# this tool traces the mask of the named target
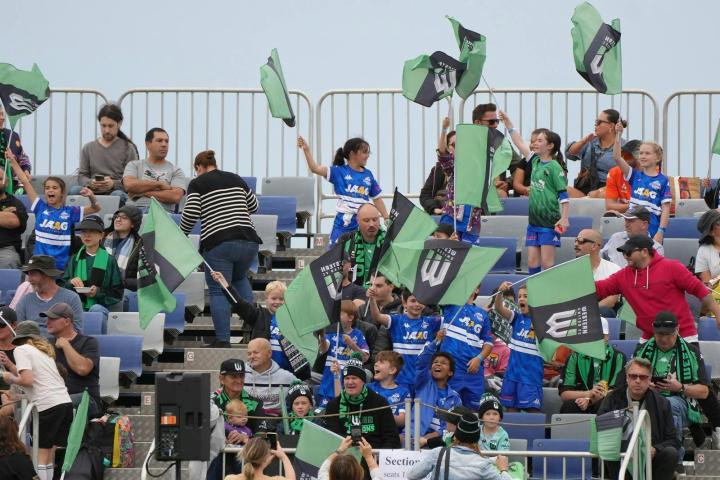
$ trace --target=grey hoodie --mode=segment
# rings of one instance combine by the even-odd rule
[[[245,386],[245,390],[253,397],[257,399],[262,400],[265,413],[280,414],[280,387],[284,387],[286,391],[292,383],[300,381],[292,373],[279,367],[279,365],[273,360],[269,369],[261,373],[256,371],[246,363]]]

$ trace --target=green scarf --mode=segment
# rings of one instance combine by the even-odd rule
[[[294,412],[290,412],[289,417],[293,418],[289,422],[290,434],[300,433],[302,431],[305,420],[312,421],[310,420],[314,417],[314,413],[310,410],[305,417],[297,417]]]
[[[88,276],[87,256],[86,249],[83,245],[75,256],[75,262],[76,266],[75,271],[76,276],[82,280],[85,286],[96,286],[98,289],[102,287],[109,262],[110,255],[107,252],[104,247],[100,246],[95,255],[92,266],[92,269]],[[96,303],[96,297],[90,297],[82,295],[84,297],[83,304],[85,310],[87,310]]]
[[[623,364],[618,365],[615,359],[615,351],[609,344],[606,346],[605,359],[601,361],[588,356],[580,354],[577,355],[577,370],[583,383],[585,388],[589,390],[597,383],[602,380],[606,381],[611,389],[614,386],[617,375]]]
[[[368,394],[367,386],[364,386],[360,394],[356,396],[350,396],[343,390],[340,395],[339,408],[339,419],[345,426],[348,433],[351,431],[352,421],[352,417],[361,417],[362,404],[365,400]],[[360,406],[360,411],[357,415],[353,415],[350,411],[350,405]]]
[[[678,336],[675,347],[675,351],[674,360],[671,364],[669,373],[676,373],[678,381],[683,384],[689,384],[698,383],[699,379],[698,375],[699,367],[696,356],[685,340]],[[657,358],[658,350],[654,337],[640,347],[635,356],[648,359],[654,367]],[[696,400],[685,397],[684,393],[679,394],[686,399],[688,406],[688,418],[691,423],[701,423],[702,419],[698,404]]]
[[[385,238],[385,230],[380,230],[374,244],[374,248],[370,249],[367,248],[368,245],[364,240],[360,231],[358,229],[353,237],[344,247],[345,251],[349,254],[354,263],[356,270],[356,278],[362,279],[362,287],[367,288],[370,286],[372,266],[377,263],[373,261],[375,256],[379,255],[380,250]]]

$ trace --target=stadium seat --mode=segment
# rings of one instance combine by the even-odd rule
[[[142,337],[142,352],[152,358],[156,357],[164,351],[164,335],[165,313],[158,313],[150,322],[146,329],[143,330],[140,326],[139,314],[136,312],[111,312],[108,317],[108,324],[107,326],[108,336],[113,337],[117,335],[136,335]]]
[[[263,243],[259,247],[261,252],[272,254],[276,253],[277,249],[277,235],[278,215],[256,215],[251,215],[251,219],[258,235],[261,239]]]
[[[527,275],[513,274],[487,274],[481,283],[479,296],[490,296],[493,292],[502,282],[507,281],[514,283],[523,280]],[[516,292],[520,285],[516,285],[514,288]]]
[[[100,206],[100,211],[96,214],[100,215],[113,214],[119,207],[120,197],[111,195],[96,195],[97,204]],[[66,201],[67,205],[84,207],[90,204],[89,198],[79,195],[68,195]]]
[[[634,339],[628,339],[624,340],[612,340],[608,343],[612,346],[625,355],[626,360],[631,359],[638,344],[638,341]]]
[[[262,196],[293,196],[297,199],[296,212],[298,222],[298,226],[303,226],[308,219],[312,216],[315,211],[315,178],[306,176],[302,177],[268,177],[263,180],[263,185]]]
[[[632,323],[624,322],[625,326],[624,335],[624,340],[632,340],[636,341],[640,339],[643,332]]]
[[[560,248],[556,249],[555,254],[555,265],[571,260],[575,258],[575,237],[561,237],[561,244]]]
[[[720,341],[706,341],[700,340],[699,342],[700,350],[703,356],[705,362],[706,368],[711,371],[720,372]]]
[[[481,237],[509,237],[518,239],[518,251],[524,250],[525,244],[525,239],[528,222],[527,217],[521,216],[487,216],[481,217]]]
[[[620,217],[604,217],[600,219],[600,231],[603,237],[603,238],[607,239],[615,233],[619,232],[624,231],[625,227],[625,222],[624,218]]]
[[[530,479],[565,480],[578,479],[583,478],[588,480],[592,478],[592,460],[588,458],[536,457],[535,455],[532,459],[532,469],[533,475]],[[589,440],[567,439],[535,439],[532,444],[532,451],[565,452],[585,452],[589,451],[590,444]]]
[[[681,218],[685,217],[692,218],[697,218],[697,214],[701,214],[707,211],[708,207],[704,200],[705,199],[682,199],[677,201],[675,209],[675,218]]]
[[[92,336],[100,335],[104,334],[103,321],[103,314],[99,312],[83,312],[83,329],[82,333],[85,335]]]
[[[295,235],[296,229],[296,224],[297,198],[289,196],[259,196],[259,207],[256,214],[269,215],[277,215],[278,219],[277,226],[277,232],[287,236]]]
[[[205,272],[193,272],[176,288],[174,293],[185,293],[185,306],[191,310],[193,315],[196,315],[204,311],[205,307]]]
[[[620,340],[620,333],[622,320],[617,318],[606,318],[608,323],[609,331],[609,340]]]
[[[119,396],[119,379],[121,359],[117,357],[100,357],[99,366],[99,389],[101,399],[108,403],[117,400]]]
[[[503,417],[502,424],[503,428],[511,439],[525,439],[531,445],[534,440],[545,438],[545,428],[546,418],[545,414],[539,413],[506,412]]]
[[[116,357],[120,358],[120,363],[119,372],[133,379],[141,375],[143,370],[142,361],[142,355],[143,337],[140,335],[96,335],[99,346],[99,352],[102,357]]]
[[[81,195],[68,195],[66,198],[66,205],[71,206],[75,206],[82,207],[90,205],[90,201],[88,198]]]
[[[588,216],[570,216],[569,220],[570,226],[566,232],[561,236],[575,238],[581,230],[593,228],[593,218]]]
[[[509,445],[510,451],[527,451],[528,443],[526,439],[522,438],[510,438],[509,441],[510,447]],[[527,466],[526,457],[522,456],[509,456],[508,458],[509,462],[519,462],[525,465],[526,470],[527,472]]]
[[[570,198],[570,212],[572,216],[582,216],[591,217],[593,224],[592,228],[596,230],[600,228],[603,215],[606,211],[604,198]]]
[[[187,297],[185,292],[180,292],[176,290],[173,294],[173,296],[176,300],[176,308],[171,312],[165,312],[164,326],[164,330],[168,331],[175,336],[178,334],[183,332],[185,328],[185,313],[186,299]],[[139,311],[138,307],[137,292],[131,292],[127,294],[128,302],[128,312],[137,312]],[[203,275],[205,273],[199,272]]]
[[[707,317],[703,317],[699,319],[698,326],[698,333],[700,341],[720,341],[720,331],[717,326],[714,318]]]
[[[200,235],[201,231],[201,223],[198,219],[191,230],[190,234],[195,234]],[[182,214],[172,213],[170,215],[178,226],[180,225]],[[143,222],[144,220],[147,215],[143,215]]]
[[[242,176],[243,179],[251,190],[255,193],[256,193],[257,179],[257,177],[253,176]]]
[[[588,439],[590,436],[590,419],[594,418],[596,414],[553,414],[551,417],[551,430],[550,439]]]
[[[697,225],[697,218],[670,218],[665,234],[665,239],[676,238],[681,238],[698,239],[699,233],[696,227]]]
[[[23,249],[27,248],[28,240],[34,231],[35,221],[35,213],[28,213],[28,217],[25,231],[21,235],[21,244]]]
[[[105,228],[108,228],[112,226],[113,214],[114,213],[105,213],[104,212],[103,217]]]
[[[699,246],[697,238],[666,238],[663,243],[664,253],[665,257],[680,261],[683,265],[687,265],[692,257],[696,256]]]
[[[9,304],[17,289],[21,282],[22,272],[18,269],[0,269],[0,303]]]
[[[518,197],[500,198],[501,203],[503,207],[503,211],[499,213],[499,215],[514,216],[522,216],[527,217],[529,210],[529,197],[525,196],[523,197]]]
[[[476,245],[483,247],[491,247],[504,248],[505,251],[495,265],[491,268],[491,273],[515,273],[517,265],[517,238],[489,237],[480,237],[477,242]]]
[[[543,387],[543,405],[542,410],[543,414],[550,415],[554,414],[559,413],[562,402],[559,395],[557,388],[553,387]]]

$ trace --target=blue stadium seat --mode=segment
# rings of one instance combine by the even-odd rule
[[[9,304],[17,289],[21,282],[21,270],[17,269],[0,269],[0,303]]]
[[[698,328],[699,341],[720,341],[720,331],[719,331],[714,318],[703,317],[699,319]]]
[[[480,291],[480,296],[490,296],[497,287],[504,281],[516,282],[526,278],[526,275],[512,274],[488,274],[483,280],[481,284]],[[520,285],[517,285],[513,287],[516,292]]]
[[[696,239],[700,236],[696,226],[698,219],[694,218],[670,218],[665,234],[665,239],[674,238],[691,238]]]
[[[176,309],[172,312],[166,313],[165,318],[165,324],[164,329],[178,334],[184,332],[185,326],[185,316],[186,292],[174,292],[173,295],[176,300]],[[137,292],[129,292],[127,296],[128,300],[128,311],[133,312],[139,312],[138,307]]]
[[[611,341],[620,339],[620,332],[622,320],[617,318],[606,318],[609,328],[609,340]]]
[[[98,341],[100,356],[109,357],[116,357],[120,358],[120,372],[131,377],[139,377],[142,373],[142,353],[143,337],[135,335],[95,335]]]
[[[699,246],[697,236],[692,238],[665,238],[663,244],[665,257],[680,261],[683,265],[687,265],[692,257],[697,256],[698,246]]]
[[[547,415],[551,415],[559,413],[562,405],[562,401],[559,394],[557,387],[543,387],[543,403],[541,411]]]
[[[190,233],[193,234],[198,234],[198,236],[201,232],[201,222],[198,220],[194,225]],[[182,215],[181,214],[171,213],[170,215],[173,219],[177,225],[180,225]]]
[[[636,348],[638,344],[638,340],[612,340],[608,343],[612,346],[624,354],[627,360],[631,359]]]
[[[256,191],[257,181],[257,177],[253,176],[242,176],[243,180],[247,183],[248,187],[255,193]]]
[[[563,468],[563,458],[557,457],[532,457],[532,469],[533,475],[530,479],[539,479],[543,478],[548,480],[561,479],[566,480],[583,478],[588,479],[592,479],[592,460],[588,458],[566,458],[565,468]],[[573,452],[585,452],[589,451],[589,440],[568,439],[538,439],[533,441],[532,446],[532,451]]]
[[[577,237],[580,231],[586,229],[593,229],[593,218],[588,216],[570,216],[569,220],[570,226],[566,232],[561,236],[568,237]]]
[[[26,194],[21,194],[23,195],[15,195],[16,198],[21,201],[27,210],[29,211],[31,206],[31,202]]]
[[[259,196],[259,207],[256,214],[267,215],[278,215],[278,220],[277,231],[283,233],[294,235],[297,227],[296,220],[297,201],[296,197],[284,196]]]
[[[83,312],[83,334],[85,335],[92,336],[101,335],[106,333],[106,326],[103,325],[103,314],[99,312]]]
[[[498,214],[502,215],[512,215],[527,216],[529,209],[529,197],[510,197],[508,198],[500,198],[501,203],[503,207],[503,211]]]
[[[508,237],[480,237],[477,242],[476,245],[483,247],[490,247],[505,248],[505,252],[503,254],[491,270],[492,273],[515,273],[517,264],[517,239]]]
[[[526,439],[530,445],[536,440],[545,438],[545,432],[546,414],[540,413],[506,412],[503,417],[502,425],[510,438],[517,439]],[[531,426],[521,426],[520,424]],[[509,425],[511,424],[517,424],[519,425]]]

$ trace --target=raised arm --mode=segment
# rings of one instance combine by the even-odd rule
[[[309,170],[313,173],[322,177],[327,178],[328,172],[328,167],[324,165],[320,165],[315,162],[312,156],[312,153],[308,144],[303,137],[299,136],[297,142],[298,147],[303,151]]]
[[[31,205],[33,204],[38,197],[37,193],[31,184],[30,180],[25,172],[18,163],[17,159],[10,149],[11,148],[7,148],[5,153],[6,159],[10,160],[13,171],[25,189],[27,195]]]
[[[621,170],[623,174],[623,177],[627,179],[630,173],[631,169],[630,165],[622,158],[621,151],[621,139],[624,128],[621,120],[616,123],[616,135],[615,142],[613,148],[613,159],[617,165]]]
[[[373,321],[379,324],[384,326],[389,327],[391,319],[390,320],[390,315],[384,314],[381,313],[378,306],[376,302],[376,293],[373,287],[370,287],[367,292],[367,295],[370,300],[370,307],[371,317]]]
[[[438,145],[437,149],[439,153],[444,154],[446,153],[447,143],[446,137],[447,135],[447,131],[450,125],[450,121],[448,117],[445,117],[442,122],[442,127],[439,136],[438,141]]]
[[[513,142],[518,149],[521,155],[523,155],[529,161],[532,152],[528,146],[523,139],[521,134],[513,128],[513,124],[505,112],[499,110],[498,114],[500,119],[503,123],[508,131]]]
[[[513,317],[513,312],[505,306],[504,301],[504,293],[508,291],[512,286],[512,282],[506,281],[499,286],[498,291],[495,295],[494,300],[494,309],[505,319],[509,320]]]

